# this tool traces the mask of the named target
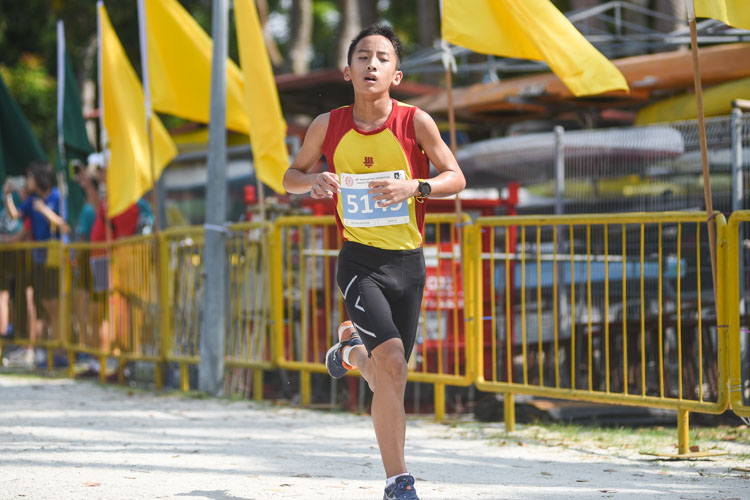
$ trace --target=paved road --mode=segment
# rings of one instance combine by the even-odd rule
[[[280,498],[323,499],[381,499],[383,475],[369,418],[341,413],[322,412],[241,401],[190,398],[177,395],[161,395],[76,381],[0,375],[0,499],[91,499],[183,498],[225,500]],[[523,429],[506,439],[496,439],[503,426],[468,423],[441,425],[425,419],[410,419],[407,434],[407,461],[422,499],[525,499],[674,498],[679,499],[750,498],[750,481],[729,467],[740,465],[750,450],[734,444],[733,457],[695,462],[667,462],[646,460],[635,451],[605,446],[554,448],[529,438]]]

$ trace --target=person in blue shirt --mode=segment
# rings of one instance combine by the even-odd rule
[[[59,191],[55,185],[55,177],[51,165],[45,162],[34,161],[27,167],[26,188],[29,196],[16,208],[10,189],[10,184],[6,182],[5,191],[5,201],[8,212],[12,218],[17,219],[27,216],[31,218],[32,237],[34,241],[46,241],[52,239],[54,234],[55,239],[59,239],[60,232],[69,232],[69,228],[60,215],[60,205],[61,199]],[[46,258],[46,254],[37,253],[35,258],[37,262]]]
[[[41,242],[59,238],[61,234],[69,232],[70,228],[61,216],[61,196],[55,184],[55,176],[51,165],[45,162],[35,161],[30,163],[27,169],[26,188],[29,196],[17,207],[12,196],[10,182],[4,184],[4,199],[6,208],[11,218],[18,219],[29,217],[31,224],[31,236],[34,241]],[[49,338],[54,340],[57,325],[59,285],[59,257],[45,248],[34,248],[32,252],[31,282],[34,292],[34,301],[40,300],[50,334]],[[42,332],[40,328],[30,325],[30,341],[33,343],[38,340]]]

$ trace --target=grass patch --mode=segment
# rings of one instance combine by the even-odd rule
[[[481,424],[485,429],[476,429],[475,432],[485,433],[485,437],[494,444],[503,446],[513,441],[530,442],[555,447],[612,450],[654,451],[669,452],[676,451],[678,439],[676,428],[659,426],[653,427],[609,427],[555,423],[540,425],[519,426],[517,431],[512,433],[494,431],[487,425]],[[745,425],[733,427],[723,425],[712,427],[695,427],[690,429],[690,444],[699,446],[701,451],[718,450],[723,443],[731,442],[746,445],[750,445],[750,433]]]

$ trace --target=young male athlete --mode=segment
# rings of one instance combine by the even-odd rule
[[[338,258],[337,280],[350,320],[339,325],[337,342],[328,352],[326,362],[330,375],[338,379],[348,371],[357,367],[373,391],[372,418],[386,474],[385,499],[417,499],[413,478],[407,471],[404,458],[405,424],[404,398],[409,358],[415,340],[425,280],[425,266],[422,248],[426,198],[452,196],[464,188],[465,180],[452,153],[440,137],[436,124],[425,112],[391,99],[389,88],[400,83],[403,75],[399,68],[402,50],[400,41],[389,27],[376,25],[364,29],[350,44],[344,78],[353,83],[355,103],[318,116],[310,126],[301,149],[285,175],[284,186],[289,193],[311,193],[312,198],[332,198],[336,206],[336,219],[344,242]],[[311,173],[322,154],[326,156],[329,172]],[[430,161],[440,173],[429,179]]]

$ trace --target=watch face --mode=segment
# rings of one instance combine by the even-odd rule
[[[426,197],[427,195],[428,197],[431,192],[431,188],[430,184],[424,182],[419,185],[419,189],[421,196]]]

